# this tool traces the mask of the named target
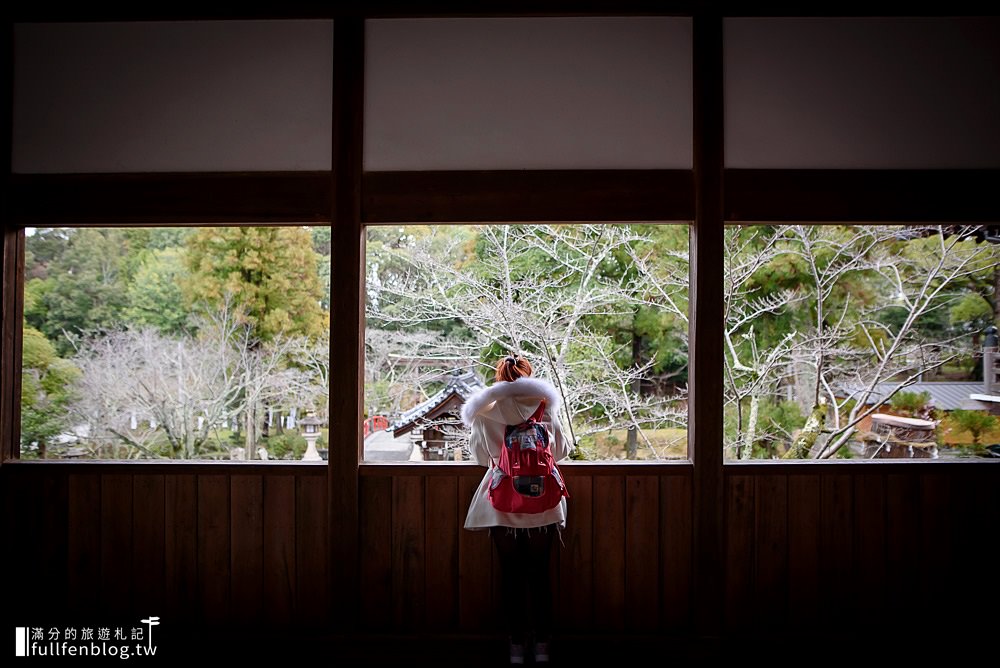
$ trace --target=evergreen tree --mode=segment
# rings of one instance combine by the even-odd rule
[[[128,251],[124,231],[117,229],[82,228],[66,233],[64,250],[57,252],[62,240],[57,240],[58,234],[44,235],[52,243],[42,248],[47,252],[34,255],[35,262],[45,261],[44,275],[27,281],[26,289],[31,295],[31,306],[25,309],[27,323],[39,330],[53,343],[59,355],[66,355],[73,351],[75,342],[85,334],[116,325],[122,320],[124,309],[128,301],[127,293],[128,277],[123,261]],[[32,247],[37,249],[39,243],[33,243]]]
[[[69,426],[66,408],[72,399],[71,385],[79,375],[79,370],[70,362],[58,356],[54,347],[37,329],[25,326],[22,340],[21,431],[20,437],[22,456],[28,455],[28,445],[35,445],[39,458],[45,458],[51,438],[61,433]]]
[[[258,339],[269,342],[278,334],[318,336],[327,323],[320,304],[322,293],[317,274],[317,261],[309,230],[301,227],[214,227],[200,229],[187,239],[187,263],[190,275],[184,286],[189,304],[200,302],[217,307],[230,298]]]
[[[182,248],[168,248],[145,253],[128,288],[127,295],[127,305],[123,316],[131,323],[141,326],[152,326],[162,334],[175,335],[183,332],[188,322],[188,308],[184,301],[181,284],[185,271]]]

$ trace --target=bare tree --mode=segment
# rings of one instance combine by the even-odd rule
[[[927,226],[905,228],[873,227],[861,239],[864,260],[841,259],[843,247],[836,242],[826,242],[837,254],[841,277],[863,268],[879,295],[874,303],[859,306],[854,324],[842,315],[817,321],[816,331],[809,341],[817,379],[816,397],[823,393],[827,395],[833,424],[826,430],[827,436],[813,454],[821,458],[829,458],[849,441],[860,422],[878,409],[870,400],[878,383],[891,380],[896,384],[894,389],[878,403],[917,381],[924,374],[953,360],[963,352],[956,335],[929,339],[918,332],[918,322],[936,310],[947,308],[960,297],[960,288],[974,276],[993,266],[997,258],[996,246],[976,243],[974,235],[978,228],[974,226],[954,227]],[[830,307],[830,270],[815,269],[817,252],[805,256],[824,287],[816,300]],[[900,322],[892,327],[878,317],[888,308],[897,310]],[[899,248],[901,237],[914,240],[910,247]],[[802,239],[807,228],[797,228],[796,233]]]
[[[877,405],[918,380],[924,374],[951,361],[963,351],[955,335],[928,336],[919,326],[928,315],[951,305],[971,278],[991,269],[997,257],[993,245],[974,243],[975,227],[909,226],[868,226],[861,228],[803,225],[764,230],[731,230],[727,235],[726,299],[727,317],[726,400],[737,407],[737,438],[731,445],[738,457],[748,457],[756,437],[756,409],[763,397],[777,395],[782,386],[808,387],[808,395],[799,397],[809,414],[806,425],[790,443],[786,458],[831,457],[852,438],[860,422],[877,410]],[[756,276],[765,266],[775,262],[794,263],[800,279],[796,288],[761,293]],[[796,326],[764,347],[753,329],[763,320],[797,311]],[[896,389],[872,402],[877,385],[892,381]],[[742,401],[749,400],[749,418],[743,421]]]
[[[438,382],[451,370],[467,366],[475,354],[469,342],[458,339],[451,339],[439,333],[430,331],[390,330],[367,327],[365,339],[365,405],[369,415],[396,416],[411,406],[428,398],[427,388]]]
[[[751,456],[753,444],[762,434],[758,426],[759,407],[762,399],[776,395],[777,387],[774,376],[788,362],[796,332],[788,332],[778,343],[768,346],[759,345],[754,326],[761,318],[775,315],[800,300],[801,296],[790,290],[766,291],[752,280],[755,275],[782,253],[776,235],[762,230],[729,228],[725,236],[726,245],[724,283],[725,290],[724,311],[726,325],[723,334],[725,346],[725,403],[734,409],[736,424],[736,438],[726,445],[735,458],[746,459]],[[748,414],[744,417],[744,404],[748,404]]]
[[[614,274],[607,271],[608,264],[637,255],[635,248],[648,240],[628,226],[586,225],[534,225],[530,226],[485,226],[478,229],[476,262],[462,261],[465,240],[419,239],[397,253],[397,269],[388,281],[369,278],[369,318],[386,326],[405,329],[459,322],[466,333],[465,346],[455,345],[454,351],[478,361],[485,350],[526,354],[538,361],[539,372],[555,384],[564,398],[564,421],[574,442],[587,433],[621,427],[642,429],[685,424],[683,410],[677,408],[679,396],[666,400],[639,399],[635,381],[649,370],[645,363],[624,368],[615,359],[631,355],[605,331],[598,331],[590,324],[594,317],[631,319],[635,305],[662,304],[673,295],[653,274],[640,270]],[[653,266],[648,255],[640,257],[643,267]]]
[[[71,410],[88,424],[90,441],[100,444],[123,443],[132,449],[130,456],[156,456],[153,449],[162,438],[166,440],[171,458],[194,458],[201,454],[211,429],[229,416],[241,388],[234,355],[225,332],[207,328],[196,342],[190,338],[170,339],[150,329],[114,331],[88,341],[76,359],[82,373],[79,382],[79,400]]]
[[[330,330],[325,330],[323,334],[315,339],[310,339],[303,337],[295,337],[289,340],[287,346],[278,346],[285,349],[289,361],[292,366],[289,373],[285,374],[286,387],[281,393],[285,397],[285,401],[294,407],[302,407],[315,412],[320,419],[326,419],[328,413],[329,393],[330,345]]]
[[[87,339],[75,360],[82,372],[77,387],[79,399],[72,407],[73,413],[87,425],[90,441],[105,448],[124,443],[129,457],[157,456],[164,442],[171,458],[196,458],[204,456],[213,430],[224,424],[236,424],[240,415],[259,414],[260,405],[317,407],[326,405],[328,369],[328,344],[299,337],[277,337],[265,344],[253,338],[251,330],[230,307],[202,314],[197,337],[167,337],[151,329],[115,330]]]

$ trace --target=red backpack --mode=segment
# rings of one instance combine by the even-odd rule
[[[521,424],[507,426],[498,463],[493,467],[488,494],[491,504],[500,511],[514,513],[540,513],[555,507],[563,497],[569,497],[565,484],[551,452],[548,429],[540,423],[546,404],[544,399],[530,418]]]

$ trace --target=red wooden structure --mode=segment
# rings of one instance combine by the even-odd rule
[[[363,421],[363,436],[366,438],[377,431],[388,429],[389,424],[388,417],[377,415]]]

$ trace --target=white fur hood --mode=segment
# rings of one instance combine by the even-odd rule
[[[497,402],[505,400],[532,399],[544,399],[547,403],[547,409],[550,415],[556,415],[560,405],[560,395],[554,386],[547,381],[541,379],[529,377],[522,377],[510,382],[497,382],[491,386],[481,390],[467,399],[462,407],[461,416],[463,423],[470,427],[476,415],[482,414],[489,418]]]

